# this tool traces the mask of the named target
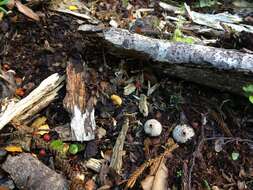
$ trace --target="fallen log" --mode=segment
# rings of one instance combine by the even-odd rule
[[[96,126],[95,119],[95,108],[96,98],[94,95],[92,90],[88,88],[89,84],[93,82],[92,78],[95,74],[88,70],[86,66],[79,62],[69,62],[66,69],[67,77],[67,84],[66,88],[67,92],[64,101],[64,106],[67,111],[71,114],[71,123],[70,123],[72,135],[71,139],[74,141],[89,141],[95,139],[95,130]]]
[[[205,85],[222,90],[229,91],[238,94],[243,95],[242,87],[253,82],[253,54],[243,53],[238,51],[192,44],[176,43],[165,40],[156,39],[133,33],[123,29],[109,28],[110,29],[105,29],[98,35],[102,38],[110,53],[121,56],[125,55],[140,59],[152,60],[151,62],[151,66],[158,69],[162,72],[187,80]],[[86,27],[80,26],[78,30],[82,31]],[[86,29],[85,32],[89,32]]]
[[[19,189],[23,189],[32,190],[32,189],[41,190],[51,189],[58,190],[65,190],[69,189],[68,186],[67,180],[61,175],[49,168],[32,155],[27,153],[22,153],[16,156],[8,156],[6,160],[3,164],[2,167],[6,172],[10,174],[11,178],[12,178]]]

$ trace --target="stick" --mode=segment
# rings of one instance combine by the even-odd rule
[[[56,73],[50,76],[41,82],[42,83],[27,96],[18,102],[7,107],[7,108],[0,116],[0,130],[13,119],[19,120],[19,117],[23,120],[27,119],[30,116],[39,110],[40,110],[46,107],[49,103],[51,101],[57,96],[58,89],[59,90],[62,86],[61,84],[64,79],[64,77],[62,77]]]
[[[129,126],[129,120],[130,119],[126,118],[123,125],[120,133],[118,137],[117,138],[116,142],[113,149],[113,154],[111,160],[110,167],[114,169],[117,173],[120,173],[122,167],[122,163],[123,149],[124,143]]]

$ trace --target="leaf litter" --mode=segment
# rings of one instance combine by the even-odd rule
[[[13,121],[1,130],[0,135],[1,152],[7,149],[8,153],[0,154],[1,165],[5,162],[7,155],[14,158],[20,152],[25,152],[36,157],[44,164],[51,168],[53,158],[53,164],[57,171],[61,172],[68,180],[70,189],[108,189],[113,187],[142,189],[180,189],[185,179],[186,186],[194,189],[213,188],[211,189],[244,188],[249,189],[253,188],[252,179],[252,146],[252,131],[251,127],[253,110],[247,101],[236,96],[163,75],[158,71],[153,71],[145,63],[125,58],[114,57],[101,45],[94,46],[82,35],[76,31],[80,19],[79,14],[87,14],[82,22],[93,22],[100,19],[104,28],[111,25],[115,27],[126,28],[134,32],[158,38],[172,39],[174,30],[178,27],[176,14],[183,14],[177,6],[172,7],[160,4],[164,11],[158,12],[153,1],[149,3],[144,1],[115,1],[84,1],[85,8],[80,8],[78,4],[66,4],[63,9],[78,13],[73,16],[58,13],[48,10],[45,3],[40,4],[45,8],[43,14],[39,13],[41,22],[33,23],[23,15],[15,12],[18,16],[12,15],[3,18],[0,29],[9,35],[0,34],[1,39],[7,43],[2,43],[1,52],[4,56],[1,60],[1,65],[8,63],[9,67],[5,73],[11,69],[15,71],[15,76],[24,79],[20,87],[26,90],[15,94],[16,85],[13,79],[1,78],[1,88],[5,89],[5,93],[1,98],[1,109],[3,103],[2,98],[17,96],[21,99],[26,96],[50,74],[57,73],[64,74],[66,64],[71,58],[78,62],[84,62],[98,73],[98,80],[102,86],[95,112],[98,127],[96,140],[88,142],[71,142],[62,138],[71,136],[71,131],[66,130],[70,121],[69,115],[61,105],[66,92],[61,88],[57,99],[44,108],[20,123]],[[197,135],[184,144],[175,144],[172,139],[173,129],[180,123],[189,125]],[[162,132],[154,137],[145,134],[144,124],[150,119],[155,119],[162,124]],[[219,39],[217,45],[233,46],[238,49],[243,48],[250,49],[249,41],[243,45],[240,41],[240,37],[234,35],[232,30],[228,29],[228,38],[234,40],[229,45],[223,44],[225,38]],[[24,142],[24,136],[28,136],[32,141],[29,149],[23,148],[21,144],[10,144],[19,139]],[[178,28],[186,35],[179,38],[187,38],[190,32],[184,29],[190,23],[186,23]],[[129,120],[128,129],[123,134],[122,132],[126,116]],[[49,51],[43,48],[46,40],[55,51]],[[23,8],[27,16],[37,20],[37,16]],[[5,174],[1,175],[1,180],[16,180]],[[176,21],[168,21],[166,16],[170,16]],[[43,10],[39,7],[34,7],[35,12]],[[207,114],[206,122],[203,122],[203,114]],[[183,120],[180,116],[181,112],[185,115]],[[0,182],[0,188],[7,187]],[[44,137],[45,133],[49,135],[50,139]],[[56,130],[57,126],[65,130],[60,130]],[[94,84],[93,88],[101,88]],[[221,6],[218,11],[226,8]],[[196,12],[203,11],[196,8]],[[161,28],[163,22],[167,23]]]

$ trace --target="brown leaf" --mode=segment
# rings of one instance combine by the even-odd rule
[[[13,9],[15,5],[15,0],[9,0],[8,4],[6,5],[8,8],[9,9]]]
[[[15,4],[18,10],[25,15],[34,20],[39,21],[40,19],[38,15],[32,10],[26,6],[24,5],[19,1],[15,1]]]
[[[96,185],[94,181],[95,180],[89,179],[85,184],[85,190],[92,190],[96,189]]]
[[[158,190],[156,189],[165,190],[169,189],[167,187],[167,186],[168,170],[163,161],[160,166],[155,176],[154,182],[153,183],[152,190]]]
[[[143,189],[144,190],[152,190],[152,186],[154,181],[154,176],[148,175],[150,176],[148,176],[143,180],[141,181],[141,185]]]
[[[162,162],[159,167],[155,175],[154,176],[152,175],[147,176],[141,183],[143,189],[146,190],[158,190],[156,189],[163,190],[167,190],[167,186],[168,170],[164,163],[165,162]]]
[[[0,190],[9,190],[9,188],[2,186],[0,186]]]

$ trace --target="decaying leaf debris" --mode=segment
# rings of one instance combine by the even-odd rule
[[[118,1],[114,0],[106,1],[57,0],[47,1],[38,0],[26,1],[2,0],[0,4],[0,166],[0,189],[68,189],[72,190],[87,189],[143,189],[147,190],[166,189],[188,190],[193,189],[253,189],[252,131],[253,115],[253,85],[252,68],[253,34],[252,29],[253,21],[252,10],[253,4],[249,0],[243,1],[230,0],[228,6],[227,1],[189,0],[183,5],[184,1]]]

